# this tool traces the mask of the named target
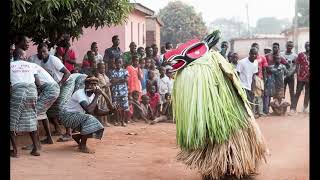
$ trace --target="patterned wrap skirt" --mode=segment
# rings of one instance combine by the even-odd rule
[[[63,86],[60,87],[60,93],[57,99],[48,110],[47,112],[47,116],[50,118],[55,118],[59,116],[60,109],[61,111],[63,107],[63,106],[68,102],[72,95],[74,91],[75,85],[75,83],[77,76],[75,76],[73,77],[68,79]]]
[[[10,106],[10,131],[19,132],[29,132],[36,131],[37,129],[37,115],[36,111],[37,93],[37,89],[35,85],[36,84],[32,84],[20,83],[13,86],[11,91]]]
[[[80,74],[76,77],[75,82],[74,92],[75,92],[80,89],[84,89],[85,87],[85,80],[87,77],[87,75],[85,74]]]
[[[92,115],[79,112],[68,112],[64,110],[63,110],[59,113],[59,117],[61,122],[66,128],[70,128],[75,130],[80,131],[80,134],[83,135],[93,134],[93,138],[100,139],[102,138],[103,134],[104,127],[103,126],[99,121],[98,119],[93,116]]]
[[[58,97],[60,93],[60,88],[58,84],[56,83],[47,83],[43,85],[42,84],[40,94],[39,94],[36,106],[37,114],[41,114],[46,112],[52,105],[56,100]]]

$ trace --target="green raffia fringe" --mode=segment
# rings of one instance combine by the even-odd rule
[[[243,97],[245,96],[245,92],[240,88],[236,88],[240,83],[233,83],[220,68],[218,62],[221,61],[226,61],[223,57],[216,54],[218,52],[211,50],[204,56],[196,60],[180,71],[176,75],[174,83],[173,98],[173,112],[176,123],[177,137],[177,142],[183,150],[189,150],[202,148],[209,142],[221,144],[228,140],[234,131],[241,128],[247,127],[248,123],[248,114],[245,108],[246,99],[241,98],[239,94]],[[232,68],[231,65],[226,68]]]

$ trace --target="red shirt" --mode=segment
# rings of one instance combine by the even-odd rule
[[[262,80],[263,78],[263,68],[268,67],[268,63],[265,57],[260,55],[258,55],[256,61],[257,59],[258,65],[258,75]]]
[[[309,55],[308,57],[305,53],[301,52],[302,53],[299,53],[296,61],[297,69],[297,80],[300,81],[304,81],[308,82],[309,80],[310,73],[309,72],[309,66],[310,68],[309,61]]]
[[[154,113],[155,112],[156,112],[157,105],[160,103],[160,94],[158,93],[156,93],[152,96],[148,91],[147,95],[150,99],[150,106]]]
[[[57,50],[57,54],[63,58],[63,61],[66,68],[70,71],[74,70],[74,64],[72,64],[66,61],[64,61],[65,50],[66,49],[62,47],[58,47]],[[70,57],[69,58],[69,59],[74,60],[76,59],[75,53],[72,49],[68,49],[66,56]]]

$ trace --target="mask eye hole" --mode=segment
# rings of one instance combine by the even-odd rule
[[[197,59],[204,55],[208,50],[208,48],[204,43],[200,43],[196,45],[187,50],[185,54],[188,58],[193,59]]]
[[[185,66],[187,62],[185,60],[181,59],[175,59],[171,61],[170,61],[172,69],[173,72],[178,70]]]

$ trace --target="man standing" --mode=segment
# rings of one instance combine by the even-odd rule
[[[20,48],[21,49],[25,51],[28,50],[29,46],[29,43],[27,37],[22,35],[18,35],[15,40],[15,44],[14,44],[16,49]]]
[[[123,54],[124,66],[127,67],[127,66],[132,64],[132,57],[133,55],[137,55],[140,60],[140,55],[137,54],[137,46],[135,42],[131,42],[129,46],[130,49],[131,50],[124,53]]]
[[[115,58],[113,59],[118,58],[122,55],[122,52],[119,46],[120,42],[118,35],[114,35],[112,38],[112,43],[113,43],[112,47],[109,48],[105,50],[105,55],[104,53],[103,61],[105,62],[106,66],[106,73],[108,69],[110,69],[111,65],[110,67],[110,59]]]
[[[156,44],[152,44],[151,47],[153,50],[153,56],[152,54],[153,59],[157,64],[161,65],[162,63],[160,60],[160,56],[158,54],[158,48]]]
[[[41,64],[34,63],[34,61],[36,62],[41,61],[41,52],[30,57],[31,61],[30,60],[28,61],[33,62],[34,68],[36,69],[38,76],[40,84],[37,101],[36,106],[37,115],[40,115],[46,112],[52,105],[55,102],[58,97],[60,93],[60,88],[57,82],[53,79],[49,73],[40,66]],[[42,140],[41,139],[41,143],[46,144],[53,144],[53,140],[51,135],[50,128],[49,124],[47,124],[47,121],[42,121],[46,134],[46,139]],[[33,144],[22,148],[28,150],[33,148]],[[35,59],[38,58],[40,59]]]
[[[57,47],[57,52],[56,50],[57,57],[59,57],[62,61],[65,67],[71,72],[74,70],[76,63],[76,55],[74,51],[74,50],[71,49],[70,36],[68,35],[64,35],[64,39],[59,43],[59,47]]]
[[[266,47],[265,49],[264,47],[264,54],[265,56],[273,51],[272,50],[270,47]]]
[[[33,143],[33,148],[30,155],[40,156],[40,151],[39,153],[40,145],[37,136],[37,112],[36,108],[37,96],[37,89],[36,85],[40,87],[40,84],[36,69],[34,68],[34,64],[24,61],[27,59],[25,51],[19,48],[14,51],[14,61],[10,63],[10,84],[11,82],[10,91],[11,96],[10,99],[10,136],[13,149],[10,153],[10,157],[18,157],[18,154],[16,142],[16,136],[15,138],[17,132],[29,132]]]
[[[245,89],[247,96],[248,100],[252,103],[253,103],[253,98],[254,98],[252,90],[252,86],[254,78],[254,75],[258,75],[258,65],[256,61],[255,61],[257,57],[258,53],[258,52],[257,48],[253,47],[250,49],[249,56],[249,57],[243,59],[238,62],[237,68],[236,68],[239,75],[240,79],[241,86]]]
[[[85,62],[85,65],[90,66],[92,68],[97,68],[97,64],[103,62],[103,58],[102,55],[99,54],[98,49],[97,42],[93,42],[91,45],[91,48],[89,52],[91,51],[92,56],[93,54],[93,60],[95,61],[91,61],[88,55],[88,53],[84,56],[83,61],[83,65]]]
[[[10,62],[14,61],[13,54],[14,49],[15,51],[15,46],[16,45],[12,44],[10,46]]]
[[[36,64],[34,64],[35,67],[38,73],[39,78],[40,82],[40,91],[36,106],[37,112],[38,115],[44,113],[46,113],[49,108],[51,107],[58,97],[60,93],[60,88],[57,82],[51,77],[49,73],[40,66]],[[53,141],[51,137],[50,128],[46,122],[42,121],[46,132],[47,138],[42,141],[41,142],[45,144],[53,144]]]
[[[297,72],[297,83],[296,94],[292,105],[290,109],[291,109],[291,113],[295,113],[296,111],[297,104],[299,100],[300,95],[303,89],[304,88],[305,88],[304,103],[303,112],[308,112],[307,110],[309,103],[309,82],[310,72],[309,74],[310,63],[309,59],[310,47],[309,41],[305,43],[305,50],[307,51],[303,52],[299,53],[299,54],[296,60]]]
[[[58,114],[60,109],[59,107],[67,101],[69,96],[71,96],[73,90],[74,89],[69,87],[72,85],[71,81],[68,81],[70,74],[69,70],[67,69],[57,57],[50,55],[49,54],[47,45],[44,43],[38,45],[38,53],[40,53],[42,62],[41,65],[53,78],[60,86],[60,94],[59,96],[52,106],[48,109],[47,113],[49,120],[53,123],[55,127],[55,132],[52,134],[57,135],[61,134],[61,131],[58,122]],[[72,90],[71,94],[69,93],[64,93],[64,92],[69,89],[73,89]],[[70,95],[65,96],[67,95],[65,94],[70,94]]]
[[[146,52],[145,53],[145,48],[141,47],[140,46],[137,50],[137,52],[140,57],[141,58],[145,58]]]
[[[146,52],[146,58],[149,59],[153,59],[153,49],[149,46],[148,46],[145,48]]]
[[[272,65],[276,64],[275,63],[273,59],[273,56],[276,55],[280,55],[280,47],[279,43],[275,42],[274,44],[273,42],[272,49],[272,53],[267,54],[266,57],[267,62],[269,66]],[[288,69],[289,68],[289,64],[287,62],[284,57],[280,57],[280,63],[285,65]]]
[[[266,70],[268,66],[268,63],[265,57],[259,54],[258,54],[256,59],[258,63],[258,77],[255,78],[259,78],[259,83],[261,80],[262,87],[264,87],[264,83],[262,82],[265,82],[267,78],[267,72]],[[254,108],[258,110],[254,111],[259,116],[263,116],[267,115],[263,112],[263,102],[262,98],[264,97],[258,96],[260,97],[255,97],[255,98],[254,102],[258,104],[256,108]],[[250,46],[253,47],[255,47],[259,53],[259,45],[258,43],[254,43]]]
[[[285,58],[290,67],[288,70],[288,73],[284,80],[284,94],[286,93],[286,89],[287,85],[289,86],[290,98],[291,103],[289,104],[293,104],[294,94],[295,96],[294,88],[295,80],[294,76],[296,69],[295,60],[296,62],[297,54],[291,51],[293,50],[294,45],[292,41],[288,41],[286,44],[286,51],[280,53],[281,56]]]
[[[221,49],[220,54],[225,58],[227,58],[227,55],[226,57],[228,48],[228,42],[227,41],[223,41],[221,44]]]
[[[166,42],[165,47],[166,51],[168,51],[173,49],[173,46],[171,42]]]

